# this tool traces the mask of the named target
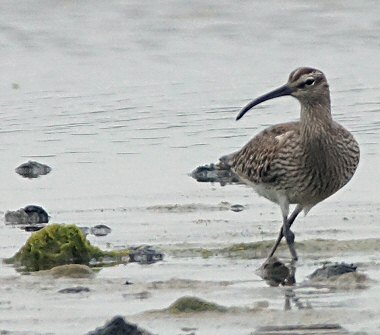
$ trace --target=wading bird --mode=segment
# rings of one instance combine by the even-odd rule
[[[265,101],[283,96],[292,96],[300,102],[301,108],[299,121],[274,125],[262,131],[252,139],[239,151],[221,158],[221,163],[230,167],[239,177],[245,183],[253,187],[258,194],[279,205],[282,212],[282,227],[275,243],[270,252],[268,259],[273,256],[282,238],[285,237],[288,246],[293,260],[297,260],[297,254],[294,246],[295,234],[289,229],[301,211],[307,213],[310,209],[342,188],[352,177],[359,163],[360,152],[358,144],[351,133],[332,119],[329,87],[325,75],[319,70],[307,67],[301,67],[291,72],[287,83],[281,87],[259,97],[252,101],[243,108],[237,116],[237,121],[241,118],[253,107]],[[289,217],[289,204],[297,205]]]

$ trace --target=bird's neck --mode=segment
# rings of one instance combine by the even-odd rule
[[[306,152],[314,159],[323,159],[328,152],[327,148],[330,144],[329,138],[333,124],[331,113],[330,100],[329,96],[327,96],[322,99],[318,99],[318,101],[311,101],[301,102],[300,132],[302,143]]]

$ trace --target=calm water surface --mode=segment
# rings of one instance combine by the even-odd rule
[[[114,246],[139,243],[166,245],[186,243],[211,244],[228,244],[274,237],[279,225],[279,210],[272,204],[252,194],[251,190],[242,186],[222,187],[195,183],[187,174],[197,166],[216,161],[218,157],[239,148],[264,126],[299,118],[299,105],[294,99],[284,98],[268,102],[237,123],[234,119],[239,109],[250,99],[284,83],[293,68],[306,65],[324,70],[330,84],[335,119],[352,131],[360,143],[362,153],[360,166],[354,178],[346,188],[313,210],[295,229],[299,240],[315,237],[345,239],[378,237],[380,212],[379,175],[380,131],[380,32],[379,5],[377,1],[311,2],[297,1],[217,1],[160,1],[152,2],[130,1],[32,1],[1,1],[0,6],[0,153],[2,158],[0,166],[1,212],[31,204],[41,205],[50,213],[53,222],[75,223],[85,225],[106,224],[113,228],[113,234],[93,242],[103,246],[109,243]],[[10,296],[5,318],[0,317],[0,328],[35,333],[51,333],[60,309],[45,309],[56,298],[39,293],[39,287],[30,290],[22,277],[17,277],[21,283],[17,290],[9,284]],[[245,279],[252,279],[254,266],[249,262],[234,264],[213,259],[191,265],[172,260],[154,270],[129,267],[141,281],[184,277],[201,281],[216,278],[212,271],[220,271],[225,280]],[[116,313],[128,315],[149,309],[166,307],[179,292],[157,297],[132,310],[124,311],[118,302],[99,316],[87,306],[88,315],[77,330],[83,333],[94,328]],[[10,257],[30,235],[4,225],[0,226],[0,257]],[[24,180],[14,172],[14,168],[27,160],[36,160],[52,166],[52,173],[36,180]],[[248,298],[223,289],[209,297],[225,304],[249,304]],[[368,304],[366,318],[380,311],[380,306],[367,291],[362,299],[354,296],[356,304]],[[364,324],[336,318],[352,330],[379,331],[380,323],[368,322]],[[216,209],[221,201],[247,205],[247,210],[237,214]],[[369,262],[373,265],[371,277],[378,275],[378,253],[352,257],[353,261]],[[103,277],[122,278],[128,275],[127,268],[104,271]],[[0,276],[4,282],[16,273],[12,268],[3,266]],[[76,324],[76,309],[62,320],[62,326]],[[165,206],[177,203],[183,210],[169,214]],[[31,309],[23,308],[22,297],[30,293]],[[146,326],[161,331],[166,324],[152,321]],[[242,324],[240,333],[248,333],[255,327]],[[75,302],[79,311],[88,300]],[[149,210],[149,206],[162,206],[162,211]],[[198,204],[197,210],[188,210],[188,204]],[[61,297],[60,305],[70,304],[66,297]],[[47,315],[45,321],[37,316],[41,310]],[[91,299],[98,304],[102,297],[95,295]],[[223,325],[226,332],[231,327],[232,321]],[[171,333],[179,334],[175,323]],[[259,280],[254,287],[265,286]],[[274,301],[280,298],[269,292]]]

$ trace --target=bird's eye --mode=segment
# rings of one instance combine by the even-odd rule
[[[314,84],[315,82],[316,81],[312,78],[308,78],[307,80],[306,78],[305,84],[306,86],[310,86]]]

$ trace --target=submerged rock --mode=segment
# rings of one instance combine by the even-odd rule
[[[113,251],[104,251],[94,246],[92,246],[80,229],[74,225],[64,225],[52,224],[31,235],[23,247],[11,258],[4,260],[8,263],[13,263],[28,271],[36,271],[50,269],[56,266],[66,264],[80,264],[101,263],[104,258],[111,259],[116,263],[123,263],[126,256],[129,260],[129,250]]]
[[[291,278],[291,271],[284,263],[280,261],[275,257],[271,257],[268,261],[263,264],[257,271],[257,274],[267,282],[269,286],[289,285],[293,284],[294,279]]]
[[[97,329],[93,331],[88,333],[87,335],[153,335],[147,331],[140,328],[137,325],[126,322],[121,316],[116,316],[104,326]]]
[[[8,224],[25,225],[25,227],[19,227],[29,231],[37,231],[45,226],[40,224],[49,223],[49,216],[45,210],[42,207],[34,205],[29,205],[25,207],[14,211],[7,211],[5,214],[5,223]]]
[[[328,279],[335,276],[339,276],[343,274],[348,273],[356,272],[357,268],[358,267],[352,264],[341,263],[339,264],[328,264],[330,265],[325,264],[320,268],[316,269],[310,276],[309,274],[309,278],[313,280],[321,280]]]
[[[101,224],[91,227],[90,230],[91,234],[95,235],[96,236],[105,236],[111,233],[111,228],[105,225]]]
[[[227,184],[232,184],[241,183],[240,179],[235,173],[231,171],[230,167],[222,164],[211,164],[209,165],[199,166],[191,172],[190,176],[199,182],[218,182],[223,186]]]
[[[188,313],[211,312],[226,312],[228,308],[196,297],[186,296],[178,299],[172,304],[168,307],[167,311],[174,314],[183,313]]]
[[[150,264],[155,263],[159,261],[162,261],[164,256],[163,253],[155,251],[151,246],[140,246],[138,247],[133,247],[131,248],[130,259],[131,262],[136,262],[142,264]]]
[[[48,166],[35,161],[29,161],[27,162],[22,164],[15,169],[16,173],[20,175],[25,178],[36,178],[40,176],[41,175],[45,175],[51,172],[51,167]]]
[[[357,272],[357,267],[352,264],[341,263],[339,264],[334,264],[324,265],[316,270],[309,276],[310,282],[313,285],[320,285],[326,287],[330,287],[336,289],[348,290],[355,289],[363,289],[368,287],[368,283],[369,279],[364,273]]]

